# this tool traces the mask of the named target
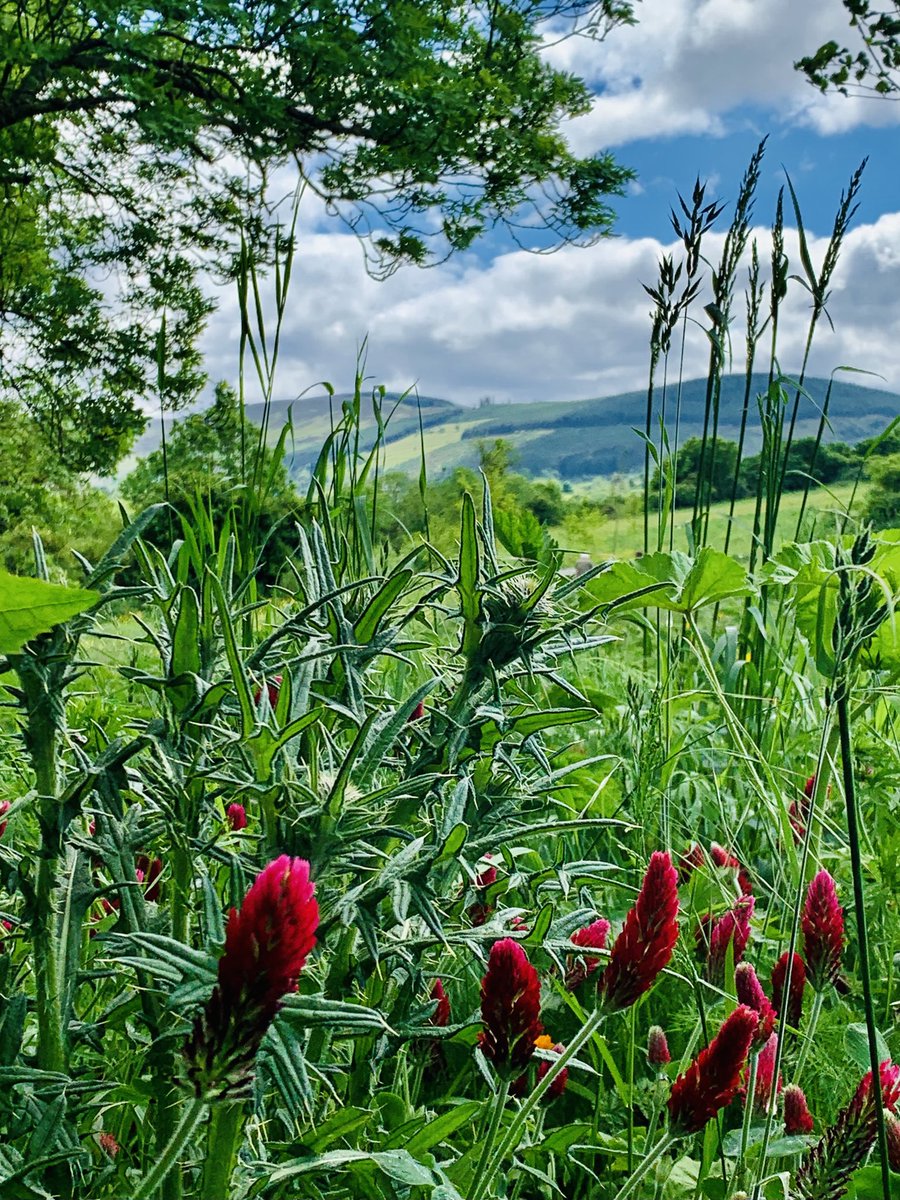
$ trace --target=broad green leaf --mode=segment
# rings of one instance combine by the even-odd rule
[[[95,590],[71,588],[37,579],[13,575],[0,568],[0,654],[10,654],[19,652],[25,643],[40,634],[92,607],[101,597]]]
[[[863,1071],[870,1071],[871,1058],[866,1025],[861,1023],[852,1023],[847,1026],[844,1032],[844,1050],[850,1060]],[[879,1064],[892,1056],[881,1033],[876,1030],[876,1041],[877,1053]]]
[[[460,1128],[473,1125],[476,1114],[483,1108],[479,1101],[464,1101],[436,1118],[409,1139],[406,1148],[411,1155],[418,1156],[441,1144]]]

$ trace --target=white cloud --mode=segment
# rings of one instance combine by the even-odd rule
[[[814,3],[786,3],[782,0],[643,0],[637,11],[639,24],[614,30],[602,44],[573,38],[547,50],[551,61],[584,77],[598,93],[591,112],[571,124],[571,137],[579,150],[587,152],[644,138],[683,134],[722,136],[728,129],[728,117],[744,106],[761,106],[783,123],[808,125],[821,133],[841,132],[861,124],[890,125],[900,122],[900,105],[820,95],[793,67],[795,61],[832,39],[850,45],[854,38],[841,0],[818,0]]]
[[[640,388],[646,383],[650,301],[640,284],[655,282],[660,254],[679,254],[679,245],[650,239],[609,238],[588,249],[567,248],[543,258],[518,251],[501,255],[487,266],[458,258],[437,271],[404,270],[383,284],[366,277],[360,248],[352,236],[334,232],[302,236],[284,326],[276,396],[291,397],[325,379],[342,392],[352,385],[357,349],[368,335],[368,369],[373,381],[398,390],[416,384],[421,392],[471,404],[486,393],[502,400],[571,399]],[[900,212],[850,231],[832,286],[829,308],[836,331],[823,319],[814,346],[811,369],[822,375],[843,364],[882,374],[887,388],[900,389]],[[211,378],[235,378],[239,324],[235,300],[229,293],[207,336],[205,346]],[[795,372],[800,364],[808,316],[809,296],[792,283],[794,299],[782,317],[779,352],[782,369]],[[692,329],[684,359],[686,378],[704,373],[708,345],[701,330]],[[710,235],[705,252],[715,262],[721,249],[722,234]],[[823,258],[826,239],[810,238],[810,250],[815,264]],[[801,271],[794,235],[787,239],[792,271]],[[768,252],[768,231],[757,232],[763,263]],[[741,369],[740,340],[736,341],[736,369]]]

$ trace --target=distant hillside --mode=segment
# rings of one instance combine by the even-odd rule
[[[532,476],[553,473],[569,480],[637,471],[643,463],[643,443],[635,431],[646,426],[646,392],[636,391],[613,396],[575,401],[546,401],[465,409],[442,398],[386,395],[382,417],[387,420],[387,467],[412,473],[419,470],[421,418],[429,474],[432,479],[458,466],[478,463],[478,440],[503,437],[519,452],[517,468]],[[300,478],[308,472],[349,395],[317,396],[273,403],[269,426],[273,440],[290,414],[294,428],[287,447],[292,472]],[[827,439],[853,443],[878,433],[900,412],[900,395],[843,381],[832,384]],[[705,379],[683,382],[680,399],[679,441],[702,432],[706,389]],[[723,438],[737,440],[744,396],[744,376],[732,375],[724,378],[718,431]],[[828,383],[824,378],[808,379],[801,397],[796,437],[815,434]],[[746,453],[757,453],[762,438],[756,396],[766,390],[767,376],[753,376]],[[370,400],[363,399],[363,444],[368,449],[377,430]],[[677,396],[675,387],[670,387],[666,400],[672,436]],[[143,454],[158,441],[158,430],[148,430],[137,449]],[[257,423],[262,417],[261,406],[248,406],[248,416]]]

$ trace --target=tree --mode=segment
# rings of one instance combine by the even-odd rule
[[[675,459],[675,507],[687,507],[693,505],[697,486],[698,472],[703,456],[708,472],[712,459],[710,448],[707,444],[705,455],[702,438],[690,437],[678,449]],[[717,439],[715,443],[715,456],[714,475],[710,485],[709,496],[711,503],[730,498],[733,486],[738,453],[737,443],[729,440]],[[651,482],[651,490],[658,490],[660,486],[659,470],[657,468]]]
[[[72,466],[107,470],[144,422],[140,401],[153,394],[169,409],[186,404],[204,381],[195,343],[209,309],[200,286],[200,268],[232,276],[248,251],[263,264],[276,249],[280,225],[266,201],[270,171],[292,161],[306,184],[366,241],[372,270],[383,275],[404,260],[424,264],[468,246],[487,228],[502,222],[516,239],[537,249],[598,236],[612,223],[609,195],[620,194],[630,175],[605,154],[584,158],[572,153],[559,129],[563,120],[588,109],[585,83],[542,58],[543,41],[579,32],[597,36],[632,17],[632,4],[623,0],[508,0],[462,5],[446,0],[269,0],[163,0],[149,7],[133,0],[9,0],[0,8],[0,298],[0,382],[22,398]]]
[[[891,454],[873,461],[870,468],[872,486],[867,498],[863,515],[865,519],[871,521],[877,529],[896,528],[900,525],[900,454]]]
[[[795,64],[822,93],[834,88],[844,94],[870,94],[895,98],[900,92],[900,2],[896,0],[886,7],[876,8],[867,0],[841,0],[850,18],[849,23],[858,36],[857,48],[848,48],[831,39],[811,55],[800,60]]]
[[[14,403],[0,400],[0,566],[19,574],[34,575],[34,533],[40,536],[51,575],[62,579],[73,567],[77,577],[82,574],[71,551],[76,550],[95,562],[114,538],[119,522],[111,498],[70,473],[50,451],[35,423]]]
[[[241,418],[237,396],[227,384],[218,384],[213,405],[174,422],[167,436],[165,451],[161,446],[140,460],[121,484],[121,495],[136,511],[166,500],[175,511],[191,519],[193,506],[202,504],[219,530],[229,513],[245,518],[250,511],[255,522],[253,541],[257,547],[264,544],[261,582],[273,583],[294,545],[292,515],[299,510],[300,502],[283,461],[275,458],[279,451],[259,444],[260,430]],[[167,517],[157,517],[147,533],[151,540],[167,541],[171,528]],[[245,504],[252,489],[251,505]],[[181,536],[176,524],[174,536]]]

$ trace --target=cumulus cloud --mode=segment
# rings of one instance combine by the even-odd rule
[[[458,258],[437,271],[404,270],[382,284],[366,277],[359,246],[351,236],[333,232],[302,237],[284,327],[275,395],[290,398],[326,379],[342,392],[352,385],[357,350],[368,337],[367,364],[372,381],[400,391],[415,384],[421,392],[471,404],[488,394],[499,402],[588,397],[641,388],[646,382],[650,301],[640,284],[654,282],[662,254],[679,255],[680,245],[649,238],[610,238],[588,249],[565,248],[545,258],[518,251],[500,255],[487,265]],[[884,386],[900,391],[900,213],[891,213],[849,232],[832,286],[829,307],[835,330],[822,320],[810,366],[817,375],[848,365],[884,376]],[[205,348],[211,379],[234,378],[240,325],[235,298],[228,292],[207,336]],[[779,354],[783,371],[799,370],[809,314],[809,296],[793,284],[793,298],[781,320]],[[686,378],[705,372],[708,344],[701,330],[691,327],[685,353]],[[721,253],[722,234],[708,237],[705,254],[714,262]],[[821,263],[827,245],[824,238],[810,238],[812,261]],[[788,235],[792,271],[801,272],[795,234]],[[763,263],[768,253],[769,234],[764,228],[756,232]],[[740,336],[735,341],[736,369],[742,369]]]
[[[571,123],[572,141],[583,153],[640,139],[682,134],[722,136],[748,106],[757,107],[786,124],[806,124],[821,133],[839,133],[862,124],[882,125],[900,122],[900,106],[871,100],[819,95],[794,68],[793,63],[831,39],[850,44],[854,36],[841,0],[786,4],[781,0],[644,0],[638,7],[639,25],[614,30],[602,44],[573,38],[554,45],[546,51],[551,61],[584,77],[598,93],[590,113]]]

